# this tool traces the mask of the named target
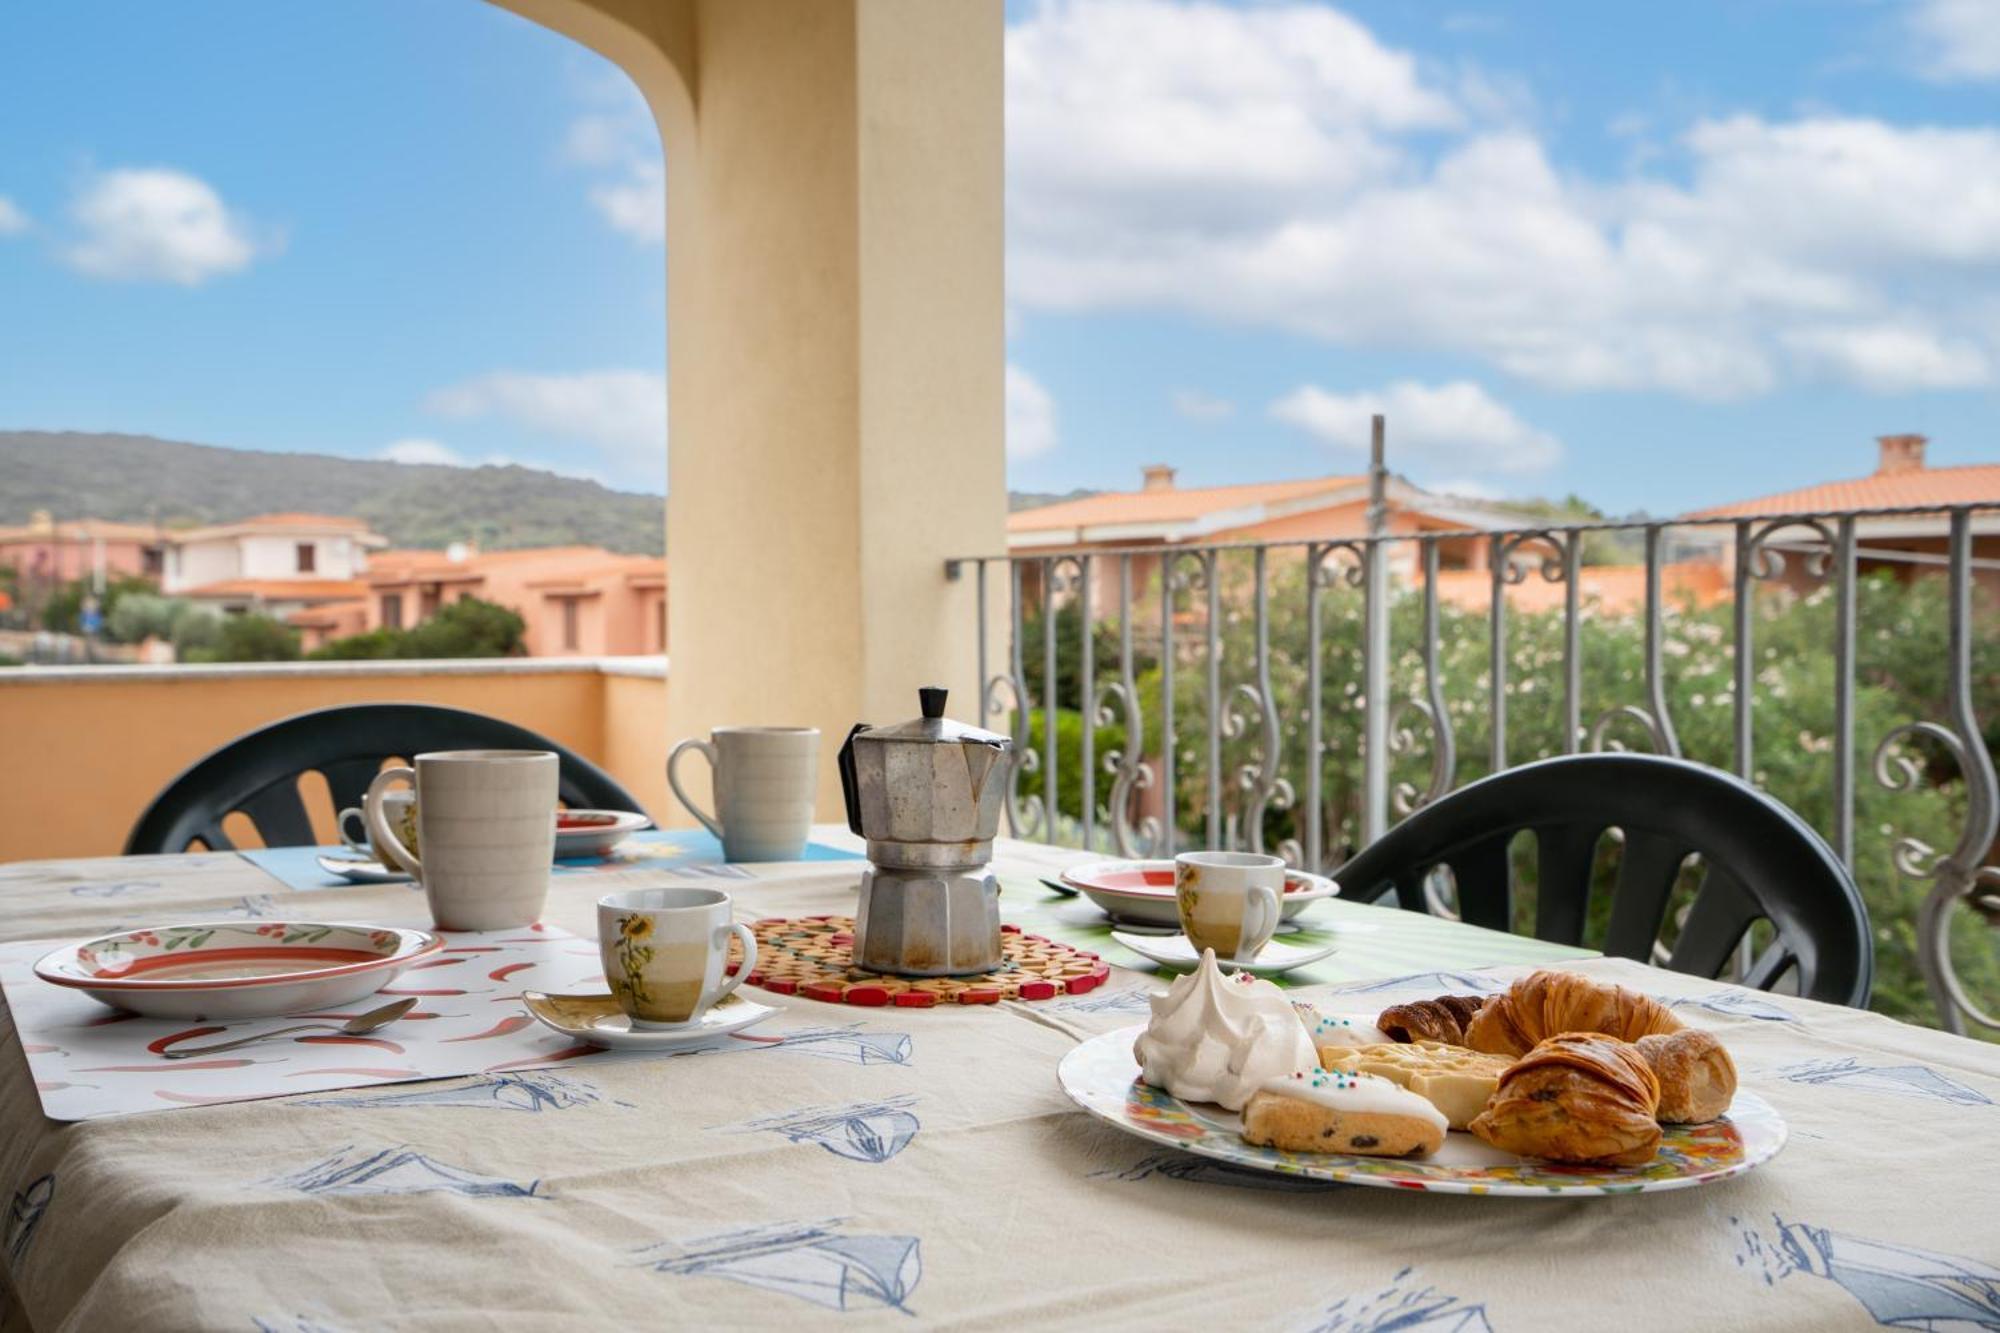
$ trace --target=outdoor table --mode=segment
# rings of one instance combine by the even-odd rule
[[[474,1087],[492,1076],[360,1090],[337,1106],[271,1099],[61,1124],[43,1118],[11,1016],[0,1031],[0,1178],[10,1326],[223,1329],[908,1325],[909,1319],[979,1328],[1258,1326],[1337,1329],[1722,1328],[1946,1327],[2000,1328],[2000,1180],[1990,1149],[2000,1122],[2000,1048],[1818,1003],[1754,992],[1399,911],[1330,901],[1312,910],[1343,946],[1317,973],[1337,980],[1294,992],[1356,1011],[1462,989],[1474,968],[1503,979],[1550,961],[1646,990],[1725,1038],[1744,1079],[1789,1121],[1792,1141],[1776,1159],[1740,1177],[1674,1193],[1554,1200],[1465,1197],[1317,1183],[1226,1167],[1131,1137],[1076,1110],[1056,1087],[1057,1063],[1079,1038],[1143,1021],[1150,976],[1037,882],[1081,853],[1003,841],[996,855],[1007,918],[1078,939],[1118,965],[1100,989],[1047,1002],[923,1009],[859,1008],[759,993],[784,1011],[756,1032],[788,1039],[715,1054],[580,1062],[537,1073],[537,1097],[408,1099],[410,1091]],[[206,854],[0,866],[0,936],[69,940],[125,924],[241,914],[423,925],[423,900],[406,885],[296,892],[237,854]],[[731,890],[741,919],[851,912],[860,862],[752,866],[742,880],[687,879]],[[547,919],[589,939],[600,893],[679,876],[622,871],[556,878]],[[311,1188],[314,1167],[383,1152],[415,1164],[382,1190]]]

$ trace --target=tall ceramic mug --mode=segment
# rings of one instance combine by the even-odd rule
[[[1213,949],[1221,962],[1249,962],[1270,940],[1280,922],[1286,867],[1279,857],[1255,853],[1197,851],[1179,854],[1175,859],[1176,900],[1182,926],[1194,950]]]
[[[730,896],[718,890],[702,888],[666,888],[616,892],[600,899],[597,908],[600,954],[606,977],[621,1008],[638,1028],[675,1027],[692,1021],[731,994],[754,969],[758,957],[757,941],[748,926],[732,921]],[[733,976],[724,976],[731,935],[739,940],[745,957]]]
[[[816,727],[716,727],[708,741],[692,738],[681,740],[668,755],[667,776],[675,796],[723,845],[726,862],[795,861],[802,857],[812,821],[817,785],[817,758],[820,734]],[[711,766],[714,810],[712,814],[690,796],[678,777],[677,765],[688,752],[700,752]]]
[[[412,767],[386,768],[370,785],[362,806],[373,846],[422,882],[435,923],[444,929],[481,930],[528,925],[538,919],[545,905],[553,856],[558,792],[558,758],[546,751],[464,750],[418,754]],[[391,824],[387,789],[396,781],[412,781],[417,793],[418,852],[404,844]]]

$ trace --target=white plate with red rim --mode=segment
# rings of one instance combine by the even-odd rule
[[[35,964],[35,974],[48,983],[80,990],[108,1005],[152,1018],[241,1019],[326,1010],[371,995],[415,963],[439,953],[444,942],[423,930],[316,922],[231,921],[170,925],[122,931],[53,951]]]
[[[558,860],[604,857],[617,844],[635,832],[650,827],[653,821],[645,814],[625,811],[571,809],[558,812],[554,857]]]
[[[1061,880],[1085,895],[1115,920],[1128,923],[1179,928],[1172,859],[1100,860],[1079,865],[1063,872]],[[1311,904],[1339,894],[1339,885],[1332,879],[1287,868],[1285,890],[1281,900],[1281,919],[1289,922]]]

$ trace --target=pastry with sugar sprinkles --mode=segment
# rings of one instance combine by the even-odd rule
[[[1204,950],[1198,970],[1175,979],[1167,991],[1149,996],[1153,1016],[1133,1049],[1144,1081],[1188,1102],[1214,1102],[1229,1110],[1239,1111],[1261,1086],[1294,1073],[1317,1072],[1315,1048],[1288,1000],[1276,985],[1241,972],[1225,978],[1212,950]]]
[[[1379,1076],[1338,1070],[1317,1070],[1270,1080],[1251,1097],[1243,1111],[1242,1137],[1247,1143],[1293,1151],[1396,1157],[1433,1154],[1443,1143],[1448,1120],[1429,1101]]]
[[[1311,1002],[1294,1000],[1293,1006],[1315,1046],[1351,1049],[1390,1042],[1392,1038],[1378,1027],[1371,1016],[1324,1012]]]

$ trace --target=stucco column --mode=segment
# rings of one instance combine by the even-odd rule
[[[670,732],[686,736],[723,723],[809,723],[824,731],[821,816],[839,808],[831,753],[854,720],[893,721],[914,714],[919,683],[947,683],[955,716],[977,716],[973,594],[970,581],[945,581],[946,557],[1002,550],[1005,516],[1002,246],[1002,11],[996,0],[508,0],[506,5],[594,45],[634,75],[660,117],[668,174]]]

